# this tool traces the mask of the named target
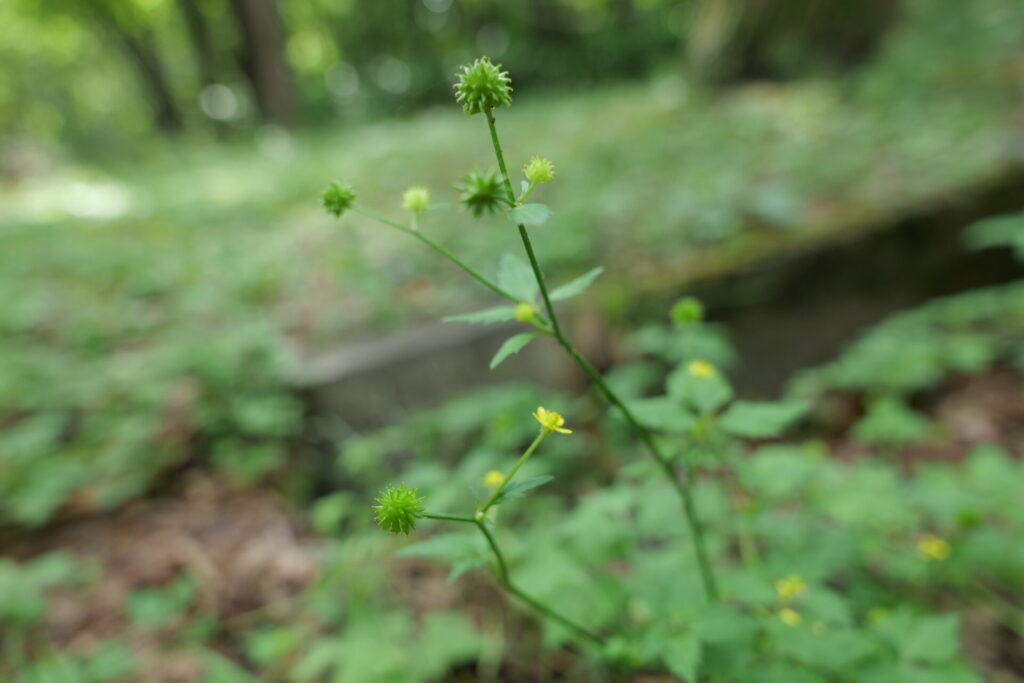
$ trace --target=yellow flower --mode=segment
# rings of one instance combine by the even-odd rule
[[[571,434],[573,431],[563,428],[566,420],[560,414],[554,411],[549,411],[542,407],[538,407],[533,414],[534,418],[541,424],[541,433],[546,435],[556,432],[564,434]]]
[[[402,196],[403,208],[414,213],[418,213],[424,211],[429,207],[430,199],[430,193],[427,188],[419,186],[413,186],[404,191]]]
[[[947,559],[951,553],[951,547],[949,543],[936,535],[926,534],[919,537],[917,544],[917,551],[920,556],[929,561],[941,561]]]
[[[520,302],[515,307],[515,311],[514,316],[517,321],[527,323],[533,319],[536,309],[530,303]]]
[[[488,488],[494,488],[500,485],[504,481],[505,475],[501,472],[497,470],[489,470],[484,476],[482,481],[484,486]]]
[[[779,610],[778,615],[779,619],[786,625],[792,627],[796,627],[801,623],[802,619],[801,615],[796,611],[787,607]]]
[[[690,374],[694,377],[702,379],[710,378],[715,376],[717,372],[715,366],[704,360],[694,360],[689,363],[687,367]]]
[[[790,575],[784,578],[776,580],[774,585],[779,598],[783,604],[787,604],[806,591],[806,585],[802,578],[796,575]]]

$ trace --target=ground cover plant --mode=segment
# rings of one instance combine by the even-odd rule
[[[737,360],[721,327],[705,322],[700,302],[684,298],[662,323],[628,334],[615,368],[598,374],[555,314],[589,305],[614,319],[653,290],[728,271],[754,258],[869,228],[890,214],[998,175],[1015,154],[1022,6],[1011,0],[907,2],[907,20],[862,73],[840,80],[748,87],[714,97],[676,76],[540,98],[463,118],[444,109],[340,132],[262,131],[252,145],[178,149],[160,164],[57,172],[0,198],[0,538],[9,557],[0,558],[0,679],[23,681],[205,680],[212,681],[708,680],[851,681],[1019,680],[1022,676],[1022,518],[1024,292],[1017,282],[941,299],[881,322],[832,362],[797,376],[779,402],[737,399],[729,382]],[[346,438],[333,455],[291,385],[299,355],[370,327],[388,328],[442,316],[457,324],[521,324],[492,363],[506,363],[526,345],[549,344],[591,389],[582,394],[505,383],[385,427]],[[378,206],[392,230],[349,210],[338,225],[312,205],[327,168],[357,181],[357,207]],[[969,247],[1020,249],[1023,223],[1017,214],[980,223],[967,233]],[[501,132],[507,169],[496,169],[491,132]],[[340,185],[329,198],[336,210],[352,199]],[[409,536],[380,534],[373,516]],[[449,255],[474,278],[459,277]]]
[[[409,223],[398,222],[360,205],[353,187],[335,182],[323,194],[324,207],[336,216],[356,211],[417,239],[509,303],[449,320],[485,324],[515,320],[532,329],[509,337],[493,358],[491,368],[538,338],[551,337],[583,371],[651,457],[626,467],[614,486],[594,492],[520,544],[518,562],[510,562],[496,512],[554,479],[548,474],[513,480],[549,435],[571,433],[562,414],[538,406],[533,415],[540,429],[514,465],[482,476],[487,491],[468,512],[446,513],[406,483],[384,487],[374,505],[377,523],[391,533],[410,534],[422,519],[471,526],[482,535],[488,553],[472,552],[473,538],[458,532],[437,536],[405,550],[451,561],[453,578],[481,564],[489,567],[502,587],[543,621],[548,642],[572,641],[589,658],[626,671],[663,670],[687,680],[736,680],[757,671],[760,680],[980,680],[959,650],[959,617],[928,599],[946,585],[965,582],[997,603],[1002,626],[1020,630],[1017,600],[1022,555],[1016,552],[986,557],[985,545],[1019,534],[1021,468],[997,444],[973,449],[964,460],[965,495],[959,508],[946,496],[952,473],[937,470],[907,482],[892,465],[868,461],[850,467],[829,462],[820,445],[769,444],[743,459],[743,441],[775,439],[806,414],[809,404],[798,399],[775,402],[734,401],[731,387],[716,365],[691,353],[700,348],[702,307],[695,299],[681,299],[672,312],[683,353],[654,396],[635,395],[607,380],[583,358],[561,329],[553,301],[580,295],[602,273],[599,267],[558,288],[549,289],[529,232],[549,228],[552,212],[546,205],[527,202],[538,186],[555,180],[554,163],[537,155],[525,162],[520,192],[514,191],[497,129],[497,108],[511,105],[510,77],[485,57],[461,68],[455,94],[467,115],[484,115],[498,170],[468,172],[459,186],[461,202],[471,214],[503,213],[518,232],[528,263],[506,253],[494,281],[426,235],[424,212],[430,207],[429,190],[415,185],[402,196]],[[905,445],[924,438],[927,421],[885,396],[872,405],[853,433],[865,443]],[[1013,286],[1005,299],[1019,311],[1020,294]],[[991,574],[968,570],[978,560]],[[982,353],[975,368],[993,360]],[[792,508],[794,493],[805,502]]]

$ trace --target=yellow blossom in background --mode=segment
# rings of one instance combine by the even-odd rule
[[[702,379],[710,378],[715,376],[717,372],[714,365],[704,360],[694,360],[689,363],[687,367],[689,373],[694,377]]]
[[[926,534],[919,537],[917,544],[917,551],[920,556],[927,560],[934,561],[941,561],[947,559],[951,553],[951,547],[949,543],[943,539],[934,535]]]
[[[533,415],[540,424],[542,433],[546,435],[555,432],[571,435],[572,431],[564,428],[565,420],[560,414],[554,411],[549,411],[542,407],[538,407]]]
[[[424,211],[429,207],[430,197],[429,190],[424,187],[418,186],[413,186],[404,191],[402,196],[403,208],[414,213],[418,213]]]
[[[505,476],[501,471],[495,470],[489,470],[484,476],[482,482],[485,487],[490,488],[494,488],[500,485],[504,480]]]
[[[794,575],[790,575],[784,578],[776,580],[774,585],[778,596],[781,602],[785,604],[789,603],[795,598],[805,592],[806,588],[806,584],[801,577]]]
[[[781,621],[788,626],[795,627],[801,623],[802,617],[798,612],[790,608],[786,607],[778,611],[778,616]]]

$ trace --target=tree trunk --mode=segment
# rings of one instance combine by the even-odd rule
[[[274,0],[230,0],[242,37],[242,68],[249,81],[259,108],[267,119],[283,125],[291,125],[297,121],[297,107],[290,69],[285,58],[283,31]]]
[[[102,0],[95,0],[87,5],[91,8],[91,16],[103,30],[109,32],[120,47],[128,56],[138,76],[141,85],[147,95],[153,110],[155,122],[158,128],[166,132],[180,132],[184,126],[184,121],[170,86],[162,61],[153,47],[153,41],[149,32],[140,25],[132,26],[114,11]]]

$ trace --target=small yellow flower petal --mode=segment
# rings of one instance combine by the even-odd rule
[[[566,420],[560,414],[554,411],[549,411],[542,407],[538,407],[533,414],[534,418],[541,424],[541,432],[546,435],[555,432],[566,434],[572,434],[571,430],[563,428]]]
[[[943,539],[937,536],[929,534],[925,534],[918,539],[917,546],[917,551],[920,556],[929,561],[942,561],[947,559],[951,553],[951,547],[949,543]]]
[[[774,585],[778,596],[782,603],[787,604],[806,591],[806,584],[801,577],[794,575],[790,575],[782,579],[776,580]]]
[[[716,368],[710,362],[703,360],[694,360],[689,363],[687,367],[689,373],[694,377],[702,379],[705,379],[713,377],[717,374]]]
[[[488,488],[494,488],[501,484],[504,480],[505,476],[501,471],[495,470],[489,470],[484,476],[482,481],[484,486]]]
[[[781,621],[788,626],[795,627],[801,623],[803,617],[796,611],[788,607],[780,610],[779,609],[778,616]]]

